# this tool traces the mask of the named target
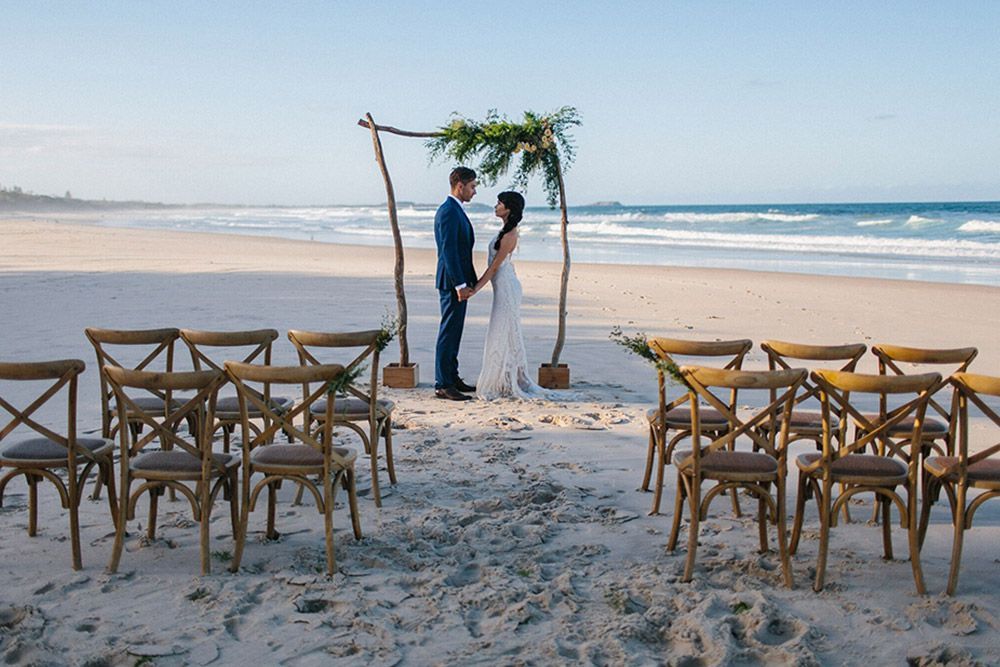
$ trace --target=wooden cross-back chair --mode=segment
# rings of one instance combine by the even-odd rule
[[[143,371],[159,371],[172,372],[174,368],[174,347],[180,331],[175,328],[136,330],[118,330],[88,327],[84,333],[94,348],[97,358],[101,392],[102,436],[113,439],[119,427],[114,393],[107,380],[103,368],[107,366]],[[179,403],[171,398],[171,392],[162,392],[151,390],[135,398],[135,404],[147,412],[158,411],[164,415],[168,409],[179,407]],[[146,353],[137,363],[119,361],[120,351],[130,350],[133,355]],[[136,433],[142,430],[142,419],[132,419],[131,413],[126,413],[128,422]]]
[[[901,364],[910,364],[921,367],[930,366],[949,366],[941,374],[942,378],[930,391],[927,416],[921,436],[928,451],[932,450],[941,455],[954,455],[954,448],[951,435],[954,430],[954,420],[956,413],[957,395],[953,395],[950,405],[944,405],[935,398],[935,394],[945,387],[951,374],[965,372],[978,354],[977,348],[969,347],[950,349],[929,349],[880,344],[872,346],[872,353],[877,357],[879,375],[912,375],[901,368]],[[893,428],[888,435],[898,435],[912,429],[912,422],[905,421]],[[886,410],[884,396],[880,401],[880,412],[883,416]]]
[[[881,507],[884,558],[893,558],[890,515],[891,505],[899,509],[901,525],[907,530],[910,560],[917,592],[922,595],[925,591],[920,559],[917,495],[923,422],[931,392],[941,379],[938,373],[903,376],[870,375],[817,369],[810,375],[819,389],[823,418],[822,452],[802,454],[795,459],[799,473],[795,515],[790,547],[791,554],[796,553],[801,533],[806,501],[814,497],[819,508],[820,537],[814,590],[821,591],[824,585],[830,531],[836,524],[838,512],[855,496],[862,493],[874,493],[877,511]],[[886,407],[884,417],[861,413],[849,398],[876,394]],[[840,428],[840,414],[846,414],[855,427],[853,439],[846,435],[834,446],[835,434]],[[877,454],[865,454],[865,450],[877,442],[881,443]],[[888,403],[890,395],[900,404],[890,409]],[[832,488],[838,483],[842,491],[835,496]],[[910,424],[910,430],[902,433],[900,424]],[[899,486],[907,493],[905,503],[898,490]],[[901,397],[916,395],[908,400]]]
[[[259,494],[268,488],[267,539],[279,537],[275,527],[276,495],[283,479],[293,481],[311,492],[324,519],[327,566],[327,573],[332,576],[336,570],[333,533],[333,512],[337,486],[347,490],[354,535],[357,540],[362,538],[357,502],[354,466],[357,454],[351,449],[333,446],[333,429],[337,399],[329,390],[329,384],[336,381],[346,370],[340,365],[295,366],[291,367],[256,365],[227,361],[225,368],[238,393],[242,420],[243,475],[242,479],[240,529],[231,571],[238,571],[245,546],[250,512],[254,510]],[[261,398],[261,392],[254,386],[266,383],[285,385],[319,384],[299,404],[287,411],[279,411]],[[257,434],[247,426],[252,410],[266,413],[268,426]],[[302,444],[273,444],[273,435],[281,430],[291,434]],[[313,407],[321,401],[324,406],[324,417],[315,429],[309,425]],[[251,486],[252,475],[260,473],[264,477]],[[312,481],[311,477],[319,477],[319,484]],[[300,416],[300,425],[295,423]]]
[[[785,496],[786,456],[788,430],[796,393],[808,373],[805,369],[758,371],[741,371],[685,366],[680,369],[689,386],[689,403],[691,416],[692,450],[678,450],[676,457],[678,482],[672,526],[667,548],[672,552],[676,547],[684,507],[687,500],[689,519],[688,549],[683,581],[690,581],[694,572],[700,522],[706,518],[710,502],[721,493],[743,489],[757,497],[760,546],[761,552],[767,552],[767,521],[776,524],[779,552],[785,585],[792,588],[793,582],[786,530]],[[741,419],[734,407],[716,392],[730,392],[737,390],[761,390],[776,393],[764,407],[754,409],[751,415]],[[726,418],[729,428],[706,436],[701,423],[702,412],[712,409]],[[765,422],[782,423],[777,439],[764,437],[758,428]],[[736,451],[734,445],[741,435],[750,438],[758,451]],[[715,485],[702,497],[701,485],[706,480],[715,481]],[[777,488],[773,498],[769,489],[772,484]],[[702,445],[703,436],[712,440],[706,445]]]
[[[836,368],[830,369],[845,372],[854,372],[858,362],[867,350],[867,346],[862,343],[838,345],[823,345],[803,344],[774,340],[768,340],[761,343],[760,347],[767,355],[770,370],[790,369],[795,362],[812,362],[808,365],[815,370],[815,362],[824,363],[836,362]],[[803,406],[812,406],[819,408],[819,389],[807,379],[803,383],[801,392],[797,395],[789,429],[789,443],[804,440],[814,441],[818,450],[822,448],[822,413],[820,409],[806,410]],[[773,437],[775,430],[770,423],[765,423],[761,425],[766,435]],[[835,405],[831,407],[835,415],[841,414]],[[842,419],[841,425],[846,425],[846,414]],[[833,436],[839,437],[839,430]]]
[[[148,434],[130,438],[127,429],[119,429],[121,490],[118,525],[108,571],[116,572],[122,555],[127,521],[134,518],[137,501],[145,493],[149,494],[148,538],[156,538],[158,499],[167,488],[177,491],[190,502],[194,520],[200,523],[201,574],[210,573],[210,518],[212,508],[220,492],[230,504],[230,516],[234,537],[238,527],[237,479],[239,459],[232,454],[212,452],[213,415],[218,388],[226,379],[220,371],[158,372],[136,371],[106,365],[104,372],[116,397],[118,420],[135,419],[150,429]],[[164,394],[174,391],[195,392],[193,396],[165,414],[145,410],[133,396],[150,392]],[[196,424],[194,431],[183,435],[178,426],[185,421]],[[133,481],[141,482],[135,491],[130,491]],[[154,443],[162,447],[151,449]]]
[[[663,487],[665,467],[671,460],[673,450],[679,442],[692,436],[689,402],[690,394],[685,387],[675,398],[667,400],[667,379],[661,369],[657,369],[658,379],[658,406],[647,411],[649,435],[646,463],[641,488],[644,492],[649,490],[654,462],[657,468],[653,499],[650,515],[659,514]],[[745,339],[725,341],[695,341],[658,337],[649,340],[650,349],[666,362],[676,364],[675,356],[697,360],[701,364],[712,363],[726,370],[740,370],[746,355],[752,347],[752,341]],[[700,427],[704,435],[717,436],[729,429],[729,422],[723,414],[712,408],[701,412]],[[734,388],[730,393],[730,399],[727,404],[731,410],[735,409],[738,391]],[[739,515],[740,511],[735,491],[732,495],[734,511]],[[667,437],[672,431],[673,435],[668,442]]]
[[[112,521],[117,524],[117,510],[112,457],[113,443],[105,438],[79,438],[76,431],[78,378],[85,368],[84,361],[73,359],[41,362],[0,363],[0,406],[12,418],[0,431],[0,467],[12,468],[0,480],[0,506],[8,483],[17,476],[24,475],[28,486],[28,536],[37,535],[38,484],[47,479],[57,489],[62,505],[69,513],[72,562],[73,570],[82,568],[78,510],[86,480],[95,465],[101,472],[99,479],[108,484],[108,497]],[[24,409],[17,408],[9,400],[14,392],[14,383],[45,384]],[[51,402],[55,404],[62,397],[65,401],[66,426],[60,430],[47,419],[43,421],[38,411]],[[65,481],[55,473],[59,470],[65,470]]]
[[[988,405],[984,398],[1000,399],[1000,377],[963,373],[957,373],[949,379],[957,396],[958,412],[955,454],[950,456],[933,456],[924,460],[924,469],[929,475],[931,492],[943,487],[950,502],[954,532],[949,578],[946,593],[953,596],[957,587],[965,531],[971,528],[976,511],[987,501],[1000,496],[1000,442],[994,442],[974,453],[969,453],[969,420],[970,404],[976,408],[990,426],[988,431],[996,439],[1000,433],[1000,414]],[[921,542],[927,529],[932,498],[925,486],[920,524]],[[969,489],[979,489],[983,491],[969,502]]]
[[[345,395],[337,400],[337,408],[333,413],[335,424],[347,427],[360,437],[370,461],[372,492],[377,506],[382,507],[378,473],[378,446],[380,438],[385,444],[385,457],[390,483],[396,484],[392,447],[392,418],[395,405],[392,400],[377,398],[379,357],[380,351],[377,346],[380,330],[334,333],[289,330],[288,337],[298,352],[300,364],[304,366],[326,363],[315,356],[322,349],[353,349],[354,358],[344,364],[346,373],[355,373],[361,370],[364,363],[369,363],[368,388],[363,388],[353,381],[344,388]],[[306,417],[309,423],[314,421],[320,424],[326,419],[326,403],[321,400],[316,403]],[[303,395],[309,394],[309,384],[303,384]],[[368,428],[362,428],[361,423],[366,423]]]
[[[195,371],[205,367],[223,372],[223,361],[217,354],[209,355],[207,349],[239,353],[243,363],[261,363],[271,365],[272,345],[279,335],[276,329],[233,331],[225,332],[181,329],[179,333],[181,339],[189,349]],[[231,435],[235,427],[242,422],[237,395],[219,395],[216,405],[214,432],[221,429],[223,433],[223,451],[229,452]],[[262,388],[261,400],[272,404],[276,410],[287,410],[295,401],[289,397],[272,397],[270,384],[265,383]],[[249,426],[258,434],[269,425],[262,411],[251,409]],[[258,426],[257,421],[263,421],[263,426]]]

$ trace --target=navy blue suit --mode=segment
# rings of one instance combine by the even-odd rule
[[[470,288],[474,287],[477,279],[472,260],[472,252],[475,239],[472,226],[460,203],[454,197],[448,197],[436,212],[434,227],[437,255],[436,286],[439,292],[441,315],[441,321],[436,346],[435,373],[435,388],[453,387],[458,380],[458,354],[465,320],[467,301],[459,301],[455,287],[463,283]]]

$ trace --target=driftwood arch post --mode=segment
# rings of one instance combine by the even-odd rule
[[[383,370],[383,385],[396,388],[415,388],[419,381],[419,369],[417,364],[410,363],[407,333],[407,306],[404,285],[404,252],[399,225],[394,189],[384,156],[379,131],[419,138],[433,138],[440,133],[418,133],[399,130],[390,126],[378,126],[370,113],[366,113],[365,118],[358,121],[358,125],[370,130],[375,156],[385,184],[389,220],[392,232],[395,253],[394,278],[397,307],[398,330],[400,357],[398,363],[390,363]]]

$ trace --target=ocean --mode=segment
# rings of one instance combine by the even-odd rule
[[[570,251],[574,262],[584,262],[727,268],[847,276],[856,276],[1000,286],[1000,202],[965,202],[953,203],[808,204],[664,206],[594,205],[569,208]],[[221,207],[186,207],[105,213],[100,225],[257,235],[320,242],[383,246],[393,244],[385,206]],[[518,258],[560,261],[559,210],[531,206],[525,212]],[[434,248],[433,221],[436,205],[402,204],[397,211],[405,247]],[[499,226],[490,206],[474,202],[466,207],[477,234],[477,249],[483,250]]]

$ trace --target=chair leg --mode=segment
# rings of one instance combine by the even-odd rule
[[[104,477],[108,490],[108,496],[109,510],[114,524],[116,528],[119,520],[119,510],[113,470],[113,464],[110,460],[98,467],[99,475]]]
[[[28,535],[34,537],[37,533],[38,487],[38,482],[40,478],[30,473],[26,473],[26,479],[29,489],[29,508]]]
[[[203,576],[210,574],[211,567],[210,554],[210,517],[212,508],[211,497],[211,480],[202,479],[200,486],[199,512],[200,520],[200,540],[201,572]]]
[[[356,490],[356,476],[355,472],[352,468],[345,472],[345,480],[347,484],[347,489],[353,530],[356,541],[362,539],[362,535]]]
[[[767,506],[765,501],[761,496],[758,500],[758,525],[759,531],[760,553],[767,553],[768,549],[767,522]],[[770,485],[761,485],[766,487]]]
[[[885,560],[893,560],[893,554],[890,513],[891,509],[891,499],[876,496],[876,506],[881,505],[881,512],[884,554]]]
[[[786,506],[786,480],[781,475],[776,483],[776,493],[777,533],[779,556],[782,563],[784,582],[787,588],[792,589],[794,584],[788,544]]]
[[[149,493],[150,497],[149,502],[149,515],[147,533],[149,539],[155,539],[158,505],[158,497],[163,494],[163,487],[152,487]]]
[[[914,487],[908,488],[907,509],[907,528],[909,547],[909,555],[917,592],[920,596],[926,594],[926,590],[920,560],[920,550],[917,520],[917,510],[916,485],[919,479],[914,482]]]
[[[815,592],[820,592],[824,585],[829,543],[832,484],[827,478],[823,480],[822,498],[817,498],[820,516],[820,540],[817,561],[816,574],[813,588]]]
[[[232,533],[234,541],[238,538],[238,534],[240,529],[239,498],[238,476],[235,468],[233,470],[228,481],[226,490],[230,507],[230,516],[232,529]]]
[[[678,539],[685,498],[686,498],[686,489],[682,475],[678,472],[677,490],[675,497],[675,501],[671,532],[668,540],[667,549],[672,552],[675,550]]]
[[[239,509],[240,513],[239,526],[234,532],[235,543],[233,560],[229,568],[230,572],[235,573],[239,570],[248,530],[250,486],[250,479],[251,477],[249,469],[244,469],[240,485],[241,490],[240,495]]]
[[[962,485],[958,485],[957,494],[958,499],[957,510],[954,516],[954,528],[953,545],[948,583],[946,591],[949,596],[953,596],[957,588],[960,570],[960,565],[965,529],[965,516],[966,488]]]
[[[929,524],[929,519],[932,502],[931,496],[940,484],[938,480],[932,478],[928,480],[921,498],[921,510],[918,530],[919,544],[922,549]]]
[[[128,507],[130,492],[130,477],[127,465],[123,464],[121,467],[121,485],[117,515],[118,519],[116,525],[115,539],[112,550],[112,554],[107,568],[110,573],[116,573],[119,565],[123,549],[126,527],[128,516]]]
[[[651,510],[649,514],[651,516],[658,515],[659,513],[663,487],[665,468],[665,434],[663,438],[657,438],[657,454],[656,459],[657,473],[654,491],[654,496]]]
[[[392,447],[392,431],[391,418],[387,418],[384,423],[383,428],[383,435],[385,444],[387,467],[390,483],[395,485],[397,482],[394,466]]]
[[[800,539],[808,490],[808,478],[806,474],[801,471],[798,474],[796,503],[793,521],[793,527],[789,545],[789,553],[792,555],[796,554]]]
[[[691,487],[688,498],[691,515],[689,525],[688,549],[684,573],[682,581],[687,582],[691,581],[695,564],[697,551],[700,522],[700,480],[690,477]]]
[[[651,480],[653,463],[656,451],[656,440],[657,438],[655,426],[650,423],[649,430],[647,455],[643,478],[640,487],[642,491],[649,491],[649,484]]]
[[[67,489],[69,497],[69,515],[71,546],[73,569],[79,571],[82,567],[82,562],[79,525],[79,517],[78,510],[80,502],[79,493],[77,487],[78,482],[77,477],[77,471],[73,469],[67,469]]]
[[[324,489],[324,521],[327,565],[327,572],[329,576],[334,576],[336,569],[333,535],[333,510],[334,498],[333,483],[328,472],[323,475]]]
[[[377,449],[378,441],[378,430],[372,429],[370,433],[368,446],[370,462],[372,490],[376,506],[381,509],[382,505],[378,477]]]
[[[278,532],[275,528],[276,508],[276,499],[278,488],[277,482],[273,482],[268,485],[267,527],[266,528],[266,538],[270,540],[277,540],[280,536]]]

